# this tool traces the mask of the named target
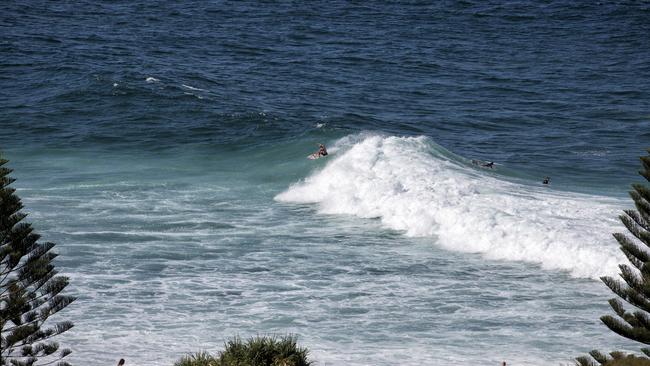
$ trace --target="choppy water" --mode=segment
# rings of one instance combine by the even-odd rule
[[[615,216],[632,205],[624,192],[637,181],[638,158],[650,144],[650,4],[641,2],[576,5],[566,2],[497,2],[379,3],[334,2],[290,3],[217,2],[192,4],[133,2],[108,4],[11,1],[0,15],[0,147],[9,159],[30,219],[45,240],[58,242],[58,267],[73,279],[69,289],[80,299],[61,314],[77,324],[60,342],[72,347],[75,364],[111,364],[123,356],[129,364],[168,365],[187,352],[219,349],[228,336],[295,333],[320,365],[454,365],[485,364],[542,365],[563,363],[594,348],[605,350],[639,348],[608,331],[597,318],[608,312],[606,300],[612,296],[596,278],[615,273],[623,258],[609,233],[622,229]],[[324,142],[332,155],[312,162],[304,158]],[[470,160],[496,161],[495,170],[477,168]],[[552,177],[549,188],[539,184],[544,175]]]

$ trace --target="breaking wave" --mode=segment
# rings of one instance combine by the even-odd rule
[[[404,232],[407,236],[432,238],[435,243],[450,250],[483,254],[486,258],[537,263],[544,269],[568,271],[574,277],[596,278],[603,275],[614,275],[618,272],[617,264],[626,261],[610,233],[623,229],[616,219],[624,204],[620,199],[553,190],[543,186],[514,182],[503,176],[473,167],[467,160],[450,153],[426,137],[404,137],[369,135],[355,135],[338,140],[330,149],[333,153],[325,166],[276,196],[277,201],[290,203],[317,204],[319,213],[352,215],[364,218],[378,218],[386,227]]]

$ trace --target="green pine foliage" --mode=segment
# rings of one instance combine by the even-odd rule
[[[62,360],[72,351],[60,348],[53,338],[71,328],[73,323],[66,321],[45,324],[48,319],[74,301],[74,297],[60,294],[68,284],[68,278],[58,275],[52,262],[57,255],[52,252],[53,243],[39,243],[39,235],[35,234],[30,224],[23,222],[26,215],[20,212],[23,207],[14,189],[8,186],[14,181],[9,176],[11,170],[5,167],[7,160],[0,158],[0,366],[10,365],[15,366],[50,365],[65,366],[70,364]]]
[[[218,359],[212,356],[206,352],[199,352],[199,353],[192,355],[182,357],[179,361],[174,364],[174,366],[219,366]]]
[[[279,338],[262,336],[257,336],[245,342],[238,337],[229,340],[225,345],[225,349],[219,353],[218,357],[212,356],[205,352],[201,352],[194,355],[184,357],[174,364],[176,366],[308,366],[312,364],[307,358],[308,354],[308,350],[298,346],[296,338],[292,336],[287,336]]]
[[[629,260],[630,264],[620,264],[622,282],[611,277],[600,278],[620,299],[614,298],[608,302],[616,315],[606,315],[601,317],[601,321],[611,330],[622,336],[644,344],[650,344],[650,188],[641,184],[633,184],[630,194],[637,210],[625,210],[620,219],[629,232],[630,236],[620,233],[612,234],[620,245],[621,250]],[[579,365],[585,366],[598,365],[650,365],[650,359],[645,357],[636,357],[613,351],[610,355],[605,355],[597,351],[591,351],[591,357],[584,356],[576,359]],[[650,156],[641,157],[642,169],[639,173],[650,182]],[[637,309],[627,310],[620,298]],[[650,349],[643,347],[642,352],[650,358]]]
[[[596,350],[589,352],[589,356],[583,356],[576,358],[576,364],[582,366],[650,366],[650,359],[645,357],[641,357],[624,353],[625,352],[616,351],[612,352],[608,355],[602,353]]]
[[[632,355],[627,355],[627,356],[612,360],[604,364],[604,366],[650,366],[650,359],[643,357],[639,357]]]

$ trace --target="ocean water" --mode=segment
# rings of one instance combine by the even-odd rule
[[[504,360],[513,365],[560,365],[590,350],[637,350],[640,346],[608,331],[597,318],[610,312],[606,300],[613,296],[597,278],[616,274],[624,259],[610,233],[624,229],[616,217],[632,204],[626,193],[631,183],[640,182],[638,157],[650,146],[650,3],[637,1],[576,4],[567,1],[351,2],[162,2],[7,1],[0,16],[0,149],[9,162],[29,220],[45,240],[58,243],[57,268],[72,279],[68,291],[79,299],[58,315],[76,324],[58,341],[74,350],[70,360],[76,365],[110,365],[124,357],[129,365],[170,365],[184,354],[201,350],[216,352],[233,335],[296,334],[318,365],[495,365]],[[330,156],[312,161],[305,157],[326,143]],[[473,159],[496,162],[495,169],[485,169],[471,163]],[[549,187],[540,183],[544,176],[552,178]]]

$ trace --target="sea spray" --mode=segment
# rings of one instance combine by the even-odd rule
[[[339,140],[332,151],[338,151],[324,167],[276,196],[276,201],[309,204],[316,203],[321,214],[344,214],[367,218],[379,218],[385,226],[413,237],[431,237],[433,242],[450,250],[479,253],[490,259],[525,261],[540,264],[544,269],[568,271],[573,277],[596,278],[617,273],[617,264],[626,261],[609,234],[620,229],[616,218],[625,203],[612,198],[554,190],[540,185],[512,182],[503,177],[473,168],[461,158],[449,153],[426,137],[406,137],[364,135]]]

